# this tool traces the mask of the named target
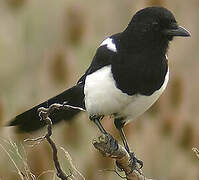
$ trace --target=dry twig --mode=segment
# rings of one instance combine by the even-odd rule
[[[61,179],[64,180],[68,180],[68,178],[72,176],[72,173],[68,175],[65,174],[61,168],[58,158],[57,153],[57,149],[55,144],[51,138],[52,132],[52,122],[49,116],[55,110],[62,110],[70,108],[75,109],[83,110],[83,109],[76,107],[75,107],[65,104],[67,103],[62,104],[64,105],[55,103],[56,104],[52,104],[49,108],[44,108],[42,107],[38,109],[39,115],[42,121],[43,119],[47,124],[47,133],[43,136],[37,138],[31,139],[26,139],[25,142],[33,142],[33,145],[31,146],[34,146],[38,144],[44,140],[45,139],[47,140],[51,147],[53,152],[53,159],[55,167],[57,172],[57,176]]]
[[[113,137],[108,134],[106,135],[103,134],[96,139],[93,140],[93,144],[95,148],[101,152],[104,156],[109,157],[116,159],[116,162],[119,167],[124,171],[126,176],[125,178],[128,180],[151,180],[153,179],[149,179],[144,176],[139,168],[138,168],[132,172],[131,168],[129,165],[129,161],[130,157],[124,147],[119,144],[116,147],[115,143],[112,143],[114,139],[113,138]],[[117,142],[116,139],[115,142]]]

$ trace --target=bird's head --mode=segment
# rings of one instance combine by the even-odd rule
[[[150,37],[156,39],[162,39],[170,41],[172,40],[174,36],[181,36],[186,37],[190,36],[190,33],[184,28],[178,25],[173,14],[168,10],[166,8],[160,7],[148,7],[137,12],[133,17],[126,30],[127,31],[132,31],[139,34],[140,35],[144,37],[142,38]]]

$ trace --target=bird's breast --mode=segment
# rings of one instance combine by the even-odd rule
[[[141,94],[134,95],[132,96],[132,100],[119,114],[120,117],[122,117],[122,116],[126,118],[125,121],[127,122],[133,120],[142,114],[155,103],[160,96],[164,91],[168,83],[169,79],[169,68],[168,71],[165,77],[164,83],[163,84],[159,90],[157,90],[152,94],[148,96],[146,95],[139,95]]]
[[[165,81],[159,90],[155,91],[152,95],[148,96],[146,95],[136,94],[132,95],[132,96],[122,92],[121,90],[116,87],[116,84],[111,71],[111,65],[102,68],[91,74],[86,77],[84,90],[85,96],[85,105],[87,110],[90,115],[96,114],[101,115],[110,115],[115,114],[133,119],[135,118],[147,110],[159,97],[165,89],[168,82],[169,76],[169,70],[165,77]]]
[[[116,87],[115,82],[112,75],[111,69],[111,65],[102,68],[91,74],[86,77],[84,89],[85,97],[85,105],[87,110],[89,114],[93,114],[108,115],[113,114],[124,108],[125,106],[131,102],[131,98],[126,94]]]

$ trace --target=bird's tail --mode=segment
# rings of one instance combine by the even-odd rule
[[[42,103],[23,113],[18,115],[14,118],[12,120],[8,125],[11,126],[17,126],[17,130],[19,130],[19,132],[29,132],[34,131],[44,126],[45,122],[40,120],[40,118],[38,114],[38,108],[43,107],[47,108],[48,107],[52,104],[54,103],[58,103],[63,104],[61,103],[67,102],[67,104],[85,109],[84,100],[83,85],[79,84],[78,84],[58,95]],[[60,122],[62,120],[70,120],[81,111],[77,109],[69,109],[67,110],[55,110],[50,117],[52,121],[53,124]]]

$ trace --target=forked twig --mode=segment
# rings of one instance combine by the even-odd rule
[[[84,109],[78,107],[74,107],[65,103],[63,104],[64,105],[55,103],[56,104],[52,104],[49,108],[46,108],[42,107],[38,109],[38,111],[40,118],[46,122],[47,126],[47,132],[46,134],[42,136],[37,138],[27,139],[23,140],[26,142],[33,142],[33,145],[31,145],[32,147],[40,143],[44,140],[46,139],[50,145],[52,149],[53,153],[53,159],[54,163],[57,173],[56,173],[59,178],[63,180],[68,180],[68,178],[72,176],[72,173],[71,173],[68,175],[65,174],[62,169],[59,162],[57,154],[58,151],[54,142],[51,138],[52,132],[52,122],[50,118],[49,117],[50,114],[54,112],[54,110],[63,110],[72,108],[73,109],[77,109],[83,111]]]

